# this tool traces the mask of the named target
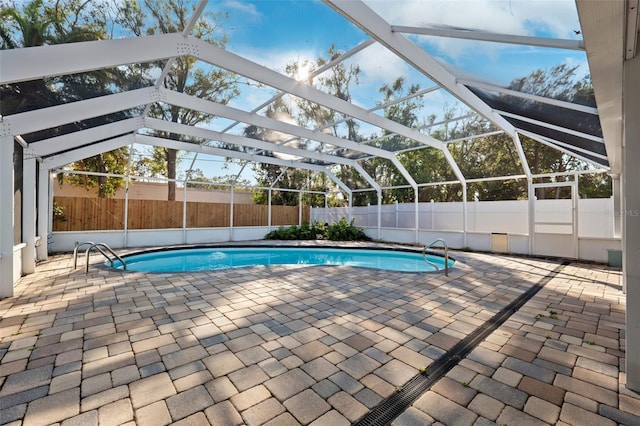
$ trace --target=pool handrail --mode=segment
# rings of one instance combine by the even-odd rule
[[[73,255],[73,269],[74,271],[77,267],[77,262],[78,252],[79,248],[85,245],[89,245],[96,244],[92,241],[86,241],[81,243],[77,241],[76,241],[74,246]]]
[[[442,243],[443,247],[434,247],[436,248],[444,248],[444,256],[445,260],[444,265],[445,276],[449,277],[448,276],[449,263],[448,246],[443,238],[438,238],[426,245],[425,245],[422,251],[424,260],[429,264],[435,267],[439,272],[440,268],[434,263],[429,261],[426,256],[428,248],[433,248],[436,243]]]
[[[98,251],[108,260],[112,267],[114,266],[114,259],[110,257],[105,251],[105,250],[109,252],[113,257],[122,263],[124,271],[127,266],[123,258],[117,254],[105,243],[96,243],[89,241],[81,243],[76,242],[74,252],[73,268],[76,269],[77,263],[77,254],[79,247],[85,245],[90,244],[85,253],[85,273],[89,273],[89,258],[91,250],[95,248]]]

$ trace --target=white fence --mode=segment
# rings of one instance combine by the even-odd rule
[[[493,233],[524,234],[529,233],[528,201],[479,201],[467,203],[467,232]],[[578,200],[578,235],[582,237],[601,238],[614,238],[614,206],[612,198]],[[451,203],[418,203],[418,229],[425,230],[460,231],[464,230],[463,217],[463,205],[460,201]],[[381,205],[381,227],[386,228],[415,229],[416,216],[414,203]],[[552,200],[536,200],[536,221],[553,222],[570,222],[572,213],[571,200]],[[376,228],[378,224],[378,206],[353,207],[352,217],[356,226],[366,228]],[[312,208],[311,213],[311,221],[332,222],[348,216],[348,208]]]
[[[491,250],[491,235],[496,234],[507,234],[510,240],[509,251],[513,253],[534,254],[550,254],[560,256],[575,257],[574,246],[579,246],[576,250],[580,259],[607,262],[608,250],[620,250],[620,239],[614,235],[614,203],[612,198],[599,199],[578,199],[577,230],[577,242],[571,246],[572,226],[535,225],[535,246],[539,248],[530,253],[529,230],[529,201],[482,201],[468,202],[466,214],[467,223],[465,228],[462,202],[450,203],[417,203],[410,203],[382,205],[380,209],[380,222],[378,226],[378,205],[354,207],[351,215],[355,226],[364,228],[370,236],[385,240],[408,243],[423,243],[435,237],[443,237],[451,247],[458,248],[468,247],[480,250]],[[573,223],[572,200],[544,200],[536,200],[534,212],[536,222]],[[332,222],[349,216],[347,208],[313,208],[310,215],[311,221]],[[545,247],[555,239],[564,238],[570,242],[559,251],[545,253]]]

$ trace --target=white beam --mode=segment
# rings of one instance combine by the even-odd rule
[[[50,193],[50,175],[49,171],[43,163],[39,161],[38,192],[38,224],[37,234],[40,238],[40,242],[37,246],[37,260],[46,260],[48,256],[49,215],[50,215],[49,205]]]
[[[625,60],[632,60],[637,54],[638,39],[640,22],[640,15],[639,10],[640,4],[640,0],[627,0],[627,8],[626,15],[627,13],[625,37]]]
[[[558,150],[564,153],[596,166],[597,167],[608,167],[603,164],[570,150],[587,151],[574,146],[555,140],[538,135],[525,130],[519,129],[518,132],[538,142]],[[590,152],[583,152],[586,154],[607,159],[602,156]]]
[[[316,131],[260,115],[246,112],[229,106],[195,97],[166,89],[160,89],[160,92],[167,103],[178,106],[195,110],[241,122],[242,122],[296,136],[302,138],[318,141],[326,144],[333,145],[352,150],[390,159],[394,154],[382,149],[368,146],[321,132]]]
[[[80,160],[94,156],[98,154],[111,151],[122,147],[133,142],[133,134],[118,137],[102,142],[91,145],[46,158],[42,161],[48,169],[52,170]]]
[[[291,147],[261,140],[236,135],[188,125],[161,120],[145,118],[146,127],[158,130],[218,141],[230,144],[248,147],[285,154],[289,156],[308,158],[330,163],[342,164],[354,167],[357,163],[353,160],[314,151]]]
[[[380,43],[435,82],[439,84],[465,104],[511,135],[515,135],[515,128],[507,121],[492,111],[490,107],[463,85],[456,82],[456,77],[447,70],[431,56],[400,33],[394,33],[390,24],[378,15],[361,1],[351,0],[323,0],[329,5]]]
[[[495,110],[495,111],[504,116],[512,118],[519,120],[542,127],[558,131],[575,136],[603,144],[604,142],[603,138],[589,134],[573,130],[568,128],[555,125],[523,116],[511,113],[505,111]]]
[[[190,18],[182,32],[183,38],[187,38],[191,32],[197,21],[203,12],[208,0],[201,0],[194,12]],[[156,80],[154,87],[160,88],[165,79],[168,75],[172,69],[175,61],[175,57],[173,57],[168,59],[163,68],[160,75]],[[149,111],[149,105],[147,105],[143,115],[147,115]]]
[[[395,155],[390,159],[395,166],[400,172],[411,187],[415,190],[417,187],[417,183],[413,177],[399,160]]]
[[[588,106],[546,97],[517,91],[487,83],[463,79],[457,79],[458,82],[467,86],[484,89],[495,92],[502,93],[507,95],[530,100],[537,102],[586,113],[594,115],[598,115],[598,110],[596,108]]]
[[[12,115],[4,116],[0,126],[0,135],[16,135],[25,134],[66,124],[116,112],[147,104],[151,102],[159,101],[159,93],[154,87],[150,87],[75,102]]]
[[[40,157],[52,155],[61,152],[81,147],[97,141],[121,135],[125,133],[130,133],[144,127],[144,118],[140,117],[135,117],[75,132],[31,143],[25,151],[25,155],[30,155],[36,157]]]
[[[531,178],[531,171],[525,154],[522,145],[519,135],[517,133],[512,139],[514,143],[517,153],[526,176],[529,181]]]
[[[574,150],[580,153],[598,158],[604,160],[608,159],[605,155],[599,154],[589,150],[564,142],[522,129],[517,129],[520,133],[536,140],[540,142],[548,142],[559,147],[565,148],[569,150]],[[580,155],[575,153],[574,153],[570,155]]]
[[[13,162],[14,152],[14,141],[12,136],[1,136],[0,141],[0,242],[0,298],[13,297],[14,265],[13,259],[14,235],[14,166]]]
[[[151,136],[135,134],[134,139],[135,143],[172,148],[190,152],[195,152],[223,157],[235,158],[252,162],[278,165],[280,166],[297,168],[316,171],[329,174],[327,169],[323,166],[288,160],[279,159],[274,157],[269,157],[212,147],[192,143],[175,141]],[[350,191],[348,187],[342,182],[335,182],[346,191]]]
[[[640,261],[640,216],[640,192],[637,187],[640,180],[640,142],[640,123],[637,118],[640,114],[640,57],[636,56],[631,60],[625,62],[624,67],[625,76],[623,105],[624,117],[624,141],[623,154],[624,164],[622,177],[624,194],[623,198],[622,225],[623,273],[624,287],[626,291],[626,384],[627,388],[636,392],[640,392]]]
[[[0,84],[9,84],[55,76],[66,75],[85,72],[106,68],[112,68],[120,65],[144,63],[165,59],[175,56],[188,55],[196,53],[191,51],[191,46],[183,44],[185,40],[181,33],[175,33],[141,37],[71,43],[4,50],[0,51],[0,62],[2,66],[0,74]]]
[[[622,106],[623,92],[623,83],[624,31],[626,16],[626,1],[608,1],[576,0],[576,5],[586,49],[590,73],[597,105],[609,163],[612,173],[621,174],[622,167],[623,126],[622,122],[623,112]]]
[[[494,33],[464,29],[448,29],[417,27],[400,26],[391,26],[392,32],[406,33],[431,36],[472,40],[479,41],[512,44],[571,50],[584,50],[584,44],[582,40],[562,39],[546,38],[540,37],[505,34]]]
[[[466,188],[466,180],[465,178],[451,154],[446,145],[443,150],[443,153],[451,168],[454,173],[460,182],[463,186],[463,189]]]

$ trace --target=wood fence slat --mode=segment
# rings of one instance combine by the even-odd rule
[[[124,230],[124,214],[125,204],[123,199],[75,197],[54,197],[54,203],[61,207],[66,221],[54,220],[53,231]],[[128,201],[128,229],[154,229],[183,228],[183,201],[146,200],[132,199]],[[186,228],[228,227],[230,223],[230,203],[187,202],[186,217]],[[234,226],[268,226],[268,206],[252,204],[234,204]],[[298,206],[272,206],[272,226],[281,226],[298,225]],[[309,222],[310,214],[310,207],[302,207],[302,222]]]

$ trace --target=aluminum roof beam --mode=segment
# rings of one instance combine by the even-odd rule
[[[181,33],[132,39],[135,43],[123,45],[122,40],[112,40],[45,46],[46,51],[38,47],[15,50],[19,53],[26,53],[40,73],[24,74],[14,81],[23,81],[53,75],[62,75],[121,65],[125,63],[137,63],[160,59],[178,55],[191,55],[204,61],[308,100],[390,131],[443,150],[443,145],[440,141],[393,121],[368,112],[364,109],[330,95],[198,39],[189,38],[187,43]],[[99,111],[99,101],[91,107],[92,113],[76,111],[71,107],[65,111],[72,112],[71,116],[87,118],[105,114],[95,112],[93,106]],[[53,57],[68,57],[79,57],[83,59],[69,62],[53,61]],[[13,82],[11,69],[8,79],[4,73],[0,83]],[[29,133],[11,128],[10,134]],[[10,55],[9,60],[20,60],[16,55]],[[34,50],[45,54],[33,56]],[[135,98],[132,91],[125,94]],[[152,101],[161,101],[164,99],[152,99]],[[92,55],[87,55],[86,51],[91,51]],[[24,114],[30,114],[38,111],[32,111]],[[49,125],[40,128],[55,127]],[[37,58],[43,62],[37,63]],[[54,66],[51,62],[59,64]],[[147,88],[142,90],[154,90]]]
[[[100,152],[106,152],[135,143],[154,146],[177,149],[190,152],[195,152],[223,157],[232,157],[252,162],[271,164],[287,167],[292,167],[326,173],[340,187],[347,193],[351,193],[351,189],[323,166],[251,154],[200,145],[144,135],[132,134],[118,137],[87,147],[49,157],[43,160],[43,165],[50,170],[59,168],[67,164],[95,155],[94,148],[99,148]]]
[[[188,54],[193,54],[191,45],[184,45],[185,39],[181,33],[172,33],[152,36],[71,43],[4,50],[0,51],[0,61],[2,65],[2,73],[0,73],[0,84],[8,84],[56,76],[87,72],[99,69],[110,68],[121,65],[150,62]]]
[[[544,122],[520,115],[511,113],[510,112],[502,111],[496,109],[495,111],[503,116],[512,118],[549,129],[554,130],[575,136],[584,139],[596,142],[603,144],[605,140],[601,137],[577,131],[563,127]]]
[[[522,129],[518,129],[518,132],[533,139],[538,142],[556,149],[564,153],[596,166],[599,168],[609,168],[606,164],[601,163],[592,158],[586,156],[591,156],[601,158],[606,161],[607,157],[585,150],[581,149],[578,147],[545,137]]]
[[[592,107],[559,100],[532,94],[517,91],[486,83],[476,81],[461,79],[456,80],[463,85],[487,90],[525,99],[556,106],[589,114],[598,115],[598,111],[597,108]]]
[[[66,124],[137,107],[160,100],[158,90],[152,87],[148,87],[110,95],[88,99],[16,114],[5,116],[0,124],[0,134],[9,134],[14,135],[25,134]]]
[[[43,140],[30,144],[24,151],[25,155],[29,155],[33,157],[44,157],[79,148],[103,140],[127,133],[132,133],[145,126],[143,117],[135,117],[71,133]]]
[[[164,102],[177,106],[179,106],[218,116],[272,130],[319,142],[373,155],[390,158],[394,155],[390,152],[378,148],[362,145],[356,142],[288,123],[264,116],[248,112],[225,105],[201,99],[185,94],[165,89],[159,89]]]
[[[319,172],[327,174],[335,183],[347,193],[351,193],[351,189],[334,175],[324,166],[305,163],[296,161],[279,159],[274,157],[270,157],[217,148],[185,142],[181,142],[157,137],[137,134],[133,136],[135,143],[143,144],[161,147],[177,149],[190,152],[194,152],[223,157],[231,157],[256,163],[272,164],[286,167],[290,167]]]
[[[457,29],[422,27],[398,26],[393,25],[390,29],[394,32],[415,34],[420,35],[441,37],[508,44],[513,44],[539,47],[563,49],[568,50],[577,50],[584,51],[584,43],[582,40],[560,39],[537,37],[495,33],[466,29]]]
[[[286,133],[328,144],[389,159],[393,159],[393,153],[377,148],[359,144],[355,142],[255,114],[248,113],[241,110],[181,93],[162,88],[158,89],[150,87],[84,100],[4,117],[2,124],[3,131],[8,133],[25,134],[127,109],[158,101],[211,114]],[[33,149],[34,155],[50,155],[58,151],[72,149],[73,141],[80,143],[84,138],[103,139],[121,132],[131,131],[144,127],[139,117],[125,120],[37,142]],[[135,128],[132,120],[138,120],[139,127]],[[94,133],[102,137],[92,138]]]
[[[360,165],[354,160],[308,150],[275,144],[271,142],[225,133],[203,128],[157,119],[149,118],[145,118],[145,127],[152,129],[206,139],[214,140],[230,144],[253,148],[264,151],[270,151],[283,154],[289,156],[307,158],[329,163],[345,165],[356,168]],[[363,178],[369,182],[374,188],[379,187],[369,174],[362,170]],[[230,153],[236,151],[228,150]],[[206,144],[199,144],[206,147]]]

